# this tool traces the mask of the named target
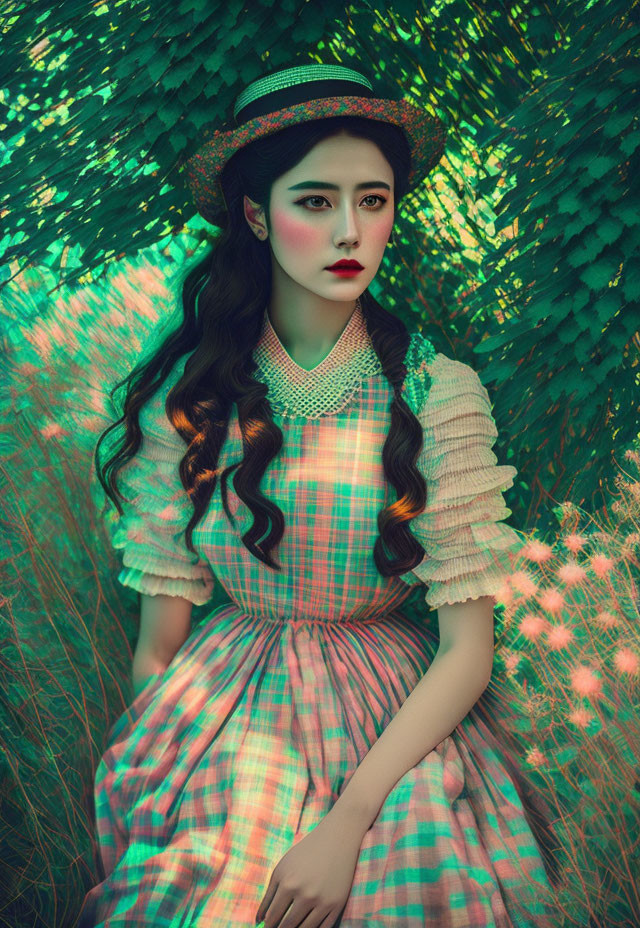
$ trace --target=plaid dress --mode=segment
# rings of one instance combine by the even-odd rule
[[[254,356],[284,442],[259,487],[285,514],[285,535],[272,554],[283,570],[275,572],[251,555],[240,539],[253,520],[228,479],[228,502],[236,524],[223,511],[219,478],[207,513],[193,533],[197,556],[186,550],[182,533],[193,510],[177,471],[186,446],[163,411],[166,393],[183,372],[184,357],[140,415],[144,445],[119,476],[128,505],[111,527],[113,545],[124,552],[120,583],[144,593],[178,595],[200,605],[211,599],[215,574],[231,600],[211,612],[185,642],[161,677],[152,678],[110,730],[94,781],[97,833],[105,877],[86,896],[81,926],[177,928],[250,927],[277,861],[327,814],[358,765],[430,665],[438,641],[426,616],[440,605],[498,592],[522,538],[501,520],[510,514],[500,491],[511,486],[517,468],[499,464],[491,448],[497,435],[487,392],[471,367],[436,352],[423,334],[412,332],[403,395],[424,426],[424,446],[417,463],[427,480],[428,506],[410,527],[427,552],[421,564],[401,577],[382,578],[373,560],[378,512],[397,497],[385,482],[381,452],[389,428],[392,388],[382,373],[358,305],[330,354],[310,372],[294,363],[273,330],[267,312]],[[550,909],[544,895],[550,889],[536,843],[509,775],[479,723],[466,718],[395,784],[363,840],[350,894],[337,924],[344,928],[499,928],[547,926]],[[242,442],[235,403],[218,466],[242,460]],[[425,617],[409,621],[400,608],[413,584],[425,584]]]

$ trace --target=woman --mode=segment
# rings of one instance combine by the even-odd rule
[[[491,449],[497,435],[488,395],[473,368],[435,352],[427,336],[411,332],[368,292],[390,237],[398,201],[440,161],[446,135],[440,122],[406,102],[376,99],[366,76],[342,66],[310,65],[279,71],[251,83],[235,102],[236,129],[215,133],[188,163],[190,187],[201,215],[223,228],[210,253],[184,280],[184,321],[129,378],[125,414],[98,441],[96,464],[101,483],[119,511],[111,539],[124,553],[119,581],[141,593],[141,628],[134,664],[135,700],[110,730],[95,782],[97,830],[105,876],[86,898],[81,925],[247,926],[263,920],[268,928],[404,926],[542,926],[551,924],[553,865],[548,824],[511,758],[489,690],[493,652],[493,603],[521,538],[501,520],[510,514],[500,492],[512,485],[516,467],[498,465]],[[400,606],[416,583],[427,584],[426,605],[438,611],[438,632],[403,615]],[[216,577],[230,598],[190,634],[191,606],[210,601]],[[99,465],[100,443],[121,422],[127,433],[111,458]],[[334,270],[340,260],[359,264],[351,274]]]

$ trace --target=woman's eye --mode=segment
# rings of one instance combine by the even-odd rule
[[[326,197],[319,195],[311,195],[295,202],[303,207],[308,201],[315,200],[323,200],[326,202]],[[379,195],[367,195],[363,200],[370,200],[372,199],[380,201],[380,207],[373,207],[375,208],[379,208],[386,202],[385,198]],[[318,211],[320,210],[314,209],[312,206],[312,211]]]

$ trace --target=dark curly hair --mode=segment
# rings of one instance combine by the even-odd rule
[[[251,354],[259,338],[265,309],[271,290],[271,265],[268,244],[259,241],[249,228],[242,207],[244,194],[264,206],[267,228],[271,230],[269,204],[273,181],[297,164],[319,141],[342,132],[375,142],[394,170],[394,208],[407,191],[411,159],[408,143],[401,128],[380,121],[349,116],[320,119],[286,128],[248,144],[233,155],[222,172],[221,183],[227,209],[225,217],[204,216],[214,224],[224,223],[208,254],[185,275],[182,282],[183,317],[179,327],[164,338],[151,356],[111,389],[111,396],[124,385],[126,389],[122,415],[99,436],[93,459],[99,481],[122,516],[116,473],[137,453],[142,440],[139,411],[161,386],[181,356],[191,354],[177,383],[168,391],[165,406],[166,415],[186,443],[179,469],[181,481],[195,507],[185,531],[186,548],[195,554],[192,531],[205,514],[220,472],[222,501],[228,518],[235,523],[227,502],[226,478],[237,467],[232,483],[238,496],[252,512],[253,523],[241,541],[254,556],[273,569],[280,570],[270,553],[284,535],[284,518],[281,510],[258,489],[266,468],[283,445],[282,431],[273,421],[267,386],[253,376],[256,366]],[[403,321],[382,307],[366,289],[360,297],[367,329],[384,374],[393,389],[389,430],[382,451],[385,478],[396,490],[397,500],[377,514],[379,534],[374,547],[375,566],[383,576],[403,575],[422,562],[425,551],[409,529],[409,522],[426,508],[427,485],[416,465],[423,443],[423,427],[400,393],[407,372],[404,361],[411,337]],[[553,855],[554,838],[548,824],[548,809],[522,775],[515,759],[518,743],[500,723],[496,696],[489,686],[469,714],[485,722],[518,790],[527,818],[541,849],[546,873],[555,884],[559,875]],[[218,457],[227,435],[230,410],[235,401],[243,444],[243,460],[218,471]],[[100,463],[100,444],[123,422],[126,430],[121,445],[104,464]]]
[[[155,353],[112,388],[111,395],[126,384],[123,415],[100,435],[94,456],[98,479],[122,516],[116,474],[139,449],[142,435],[138,420],[141,407],[160,387],[180,357],[193,351],[178,382],[167,392],[166,414],[186,444],[179,477],[195,508],[185,531],[186,548],[195,554],[192,532],[207,510],[219,472],[218,459],[227,434],[230,409],[235,401],[243,443],[243,459],[220,472],[222,502],[230,522],[235,523],[227,502],[227,477],[237,468],[233,481],[234,490],[253,515],[253,523],[241,538],[244,545],[257,558],[276,571],[282,569],[271,557],[271,549],[281,541],[285,526],[282,511],[259,490],[262,475],[283,444],[282,430],[274,422],[265,384],[255,378],[252,352],[259,338],[265,308],[272,287],[269,245],[256,239],[244,217],[243,194],[264,206],[267,227],[271,230],[269,204],[273,181],[297,164],[319,141],[342,132],[376,142],[394,172],[394,207],[407,190],[411,159],[409,146],[402,130],[392,124],[351,116],[320,119],[285,128],[245,146],[233,155],[222,172],[221,183],[227,208],[226,223],[206,256],[187,273],[182,283],[183,316],[181,325],[161,342]],[[374,546],[374,561],[382,576],[402,575],[419,564],[425,551],[407,527],[410,520],[425,510],[427,485],[416,464],[423,442],[422,426],[400,393],[406,373],[404,361],[411,337],[402,320],[383,308],[367,290],[359,296],[369,335],[394,394],[390,407],[390,428],[381,453],[385,475],[399,497],[378,514],[379,535]],[[102,439],[124,422],[126,430],[121,447],[103,465],[99,464]],[[393,556],[388,558],[383,543]]]

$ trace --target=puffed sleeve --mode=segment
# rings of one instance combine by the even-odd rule
[[[163,594],[183,597],[198,605],[208,602],[213,594],[214,576],[208,561],[186,549],[184,531],[193,511],[193,506],[179,476],[179,463],[187,447],[167,417],[164,406],[168,390],[178,378],[173,371],[168,379],[140,411],[139,420],[142,433],[142,443],[136,454],[118,473],[118,486],[127,500],[120,500],[125,513],[120,517],[114,507],[108,527],[113,547],[123,551],[122,568],[118,576],[119,583],[145,594]]]
[[[426,551],[422,562],[402,578],[413,577],[428,585],[425,599],[431,608],[497,593],[504,583],[506,574],[512,572],[515,555],[522,548],[524,536],[502,521],[512,513],[503,500],[502,491],[512,486],[517,470],[513,465],[499,465],[492,449],[498,434],[488,393],[474,369],[468,365],[438,353],[429,365],[423,365],[431,379],[427,395],[417,414],[423,426],[424,442],[417,464],[427,482],[427,504],[424,512],[410,522],[410,529]]]

